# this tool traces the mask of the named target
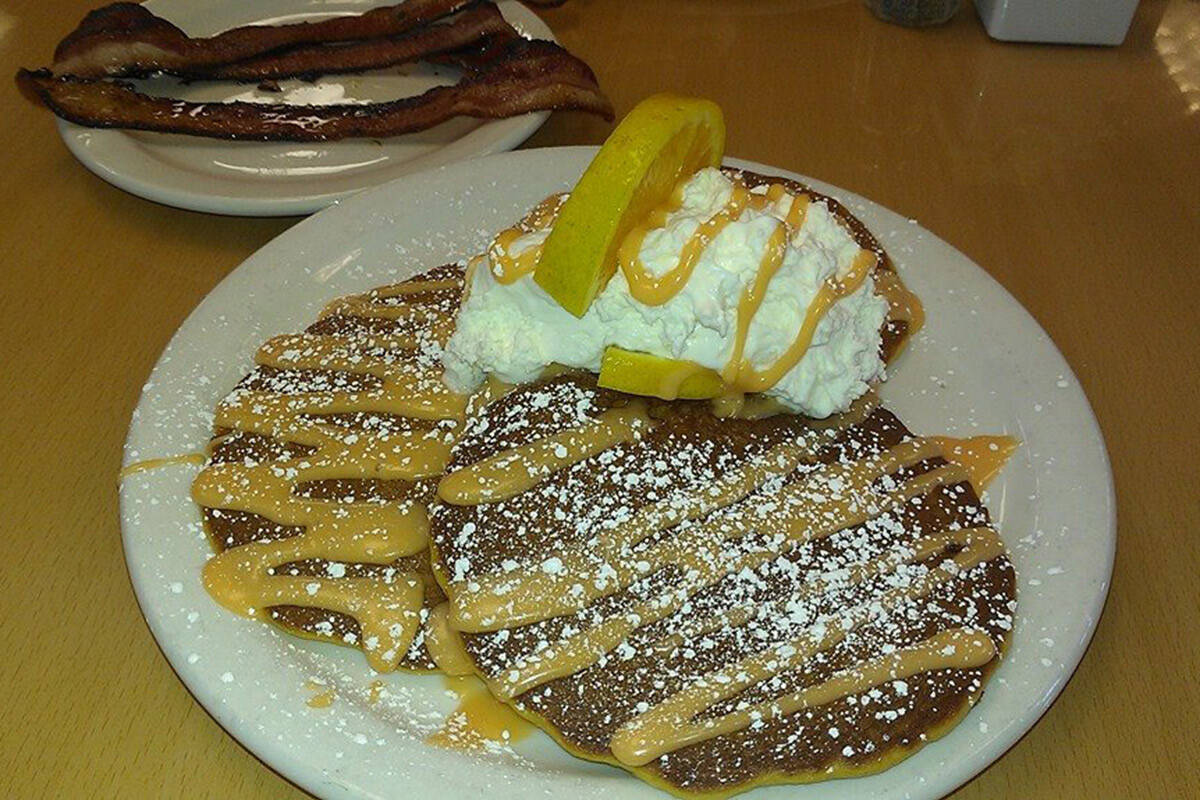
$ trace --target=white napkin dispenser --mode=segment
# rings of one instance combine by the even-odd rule
[[[977,11],[991,37],[999,40],[1032,42],[1117,45],[1125,39],[1138,0],[975,0]]]

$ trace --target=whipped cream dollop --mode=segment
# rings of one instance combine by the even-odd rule
[[[581,319],[563,309],[526,274],[511,283],[500,283],[486,257],[474,269],[453,335],[444,350],[445,382],[455,391],[471,392],[490,374],[512,384],[534,380],[550,363],[599,372],[602,354],[609,345],[692,362],[719,371],[730,361],[736,335],[739,301],[760,270],[771,234],[782,224],[795,198],[786,194],[761,210],[749,207],[708,242],[684,287],[663,305],[648,306],[632,298],[625,276],[619,268]],[[881,330],[889,310],[886,300],[876,295],[870,275],[858,289],[834,302],[816,327],[810,346],[797,364],[764,393],[794,411],[818,418],[842,411],[885,374],[880,352]],[[862,249],[822,201],[811,202],[800,226],[788,237],[782,263],[771,279],[748,330],[743,357],[758,370],[773,364],[792,344],[818,291],[829,276],[844,277]],[[667,216],[665,225],[647,232],[639,256],[648,274],[659,277],[677,266],[683,249],[699,226],[726,207],[734,188],[733,181],[716,168],[698,171],[683,187],[681,205]],[[549,230],[536,230],[516,238],[507,252],[513,257],[544,242]]]

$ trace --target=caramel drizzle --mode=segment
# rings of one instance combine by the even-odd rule
[[[755,278],[745,289],[739,301],[735,336],[730,358],[721,374],[722,379],[729,385],[734,385],[744,362],[743,355],[751,323],[763,301],[769,283],[782,264],[786,249],[788,230],[784,227],[777,227],[768,241],[766,251]],[[794,205],[800,205],[798,200]]]
[[[784,413],[790,413],[790,409],[775,398],[761,395],[754,395],[748,396],[741,392],[728,392],[712,400],[713,415],[719,418],[760,419]]]
[[[845,277],[830,276],[821,286],[808,308],[801,326],[789,348],[772,364],[761,370],[754,368],[747,360],[731,361],[722,375],[730,385],[743,391],[762,392],[774,386],[803,359],[811,344],[819,324],[837,301],[856,292],[875,268],[877,261],[875,254],[866,250],[860,250]],[[739,309],[739,334],[742,328]],[[745,324],[747,332],[750,323]]]
[[[763,722],[836,701],[884,683],[939,669],[967,669],[982,666],[993,659],[998,652],[989,635],[961,627],[941,632],[913,646],[897,650],[836,674],[822,683],[712,719],[695,720],[696,715],[745,688],[796,667],[827,645],[820,639],[802,641],[750,657],[709,676],[624,724],[613,736],[609,745],[615,757],[626,765],[639,766],[683,747],[746,729],[757,720]],[[783,654],[794,649],[795,653],[784,658]]]
[[[783,263],[787,242],[799,233],[806,218],[810,198],[804,195],[793,197],[783,221],[770,236],[754,278],[744,290],[739,301],[734,341],[730,357],[720,375],[732,392],[763,392],[775,385],[800,362],[810,346],[818,325],[837,301],[852,294],[860,288],[878,263],[875,253],[861,249],[843,278],[833,274],[824,282],[811,302],[801,326],[789,348],[771,365],[761,370],[754,369],[743,356],[749,331],[765,296],[769,283]],[[618,262],[627,281],[631,296],[646,305],[662,305],[676,295],[687,282],[704,250],[729,223],[737,219],[747,207],[762,210],[789,195],[781,184],[770,185],[765,194],[752,194],[742,181],[735,181],[729,201],[719,212],[698,227],[683,248],[678,265],[660,276],[651,276],[642,265],[639,254],[648,230],[665,226],[668,215],[682,205],[681,183],[667,205],[650,214],[646,225],[635,228],[623,241],[618,251]]]
[[[619,557],[621,546],[627,547],[643,537],[686,521],[697,519],[743,498],[775,476],[790,473],[810,451],[802,444],[789,444],[777,448],[716,479],[705,491],[652,503],[638,510],[631,519],[602,534],[595,544],[597,557],[592,559],[589,552],[563,550],[554,555],[564,566],[563,573],[584,577],[594,572],[598,561]],[[560,614],[571,613],[585,608],[599,597],[616,592],[622,587],[611,580],[580,594],[565,592],[564,578],[548,575],[539,569],[474,576],[469,583],[453,584],[452,625],[460,631],[482,632],[529,623]]]
[[[937,555],[952,545],[965,545],[973,538],[992,533],[990,529],[972,528],[921,538],[886,553],[881,557],[849,568],[845,577],[840,577],[836,582],[819,577],[810,580],[794,594],[785,600],[766,605],[754,604],[735,606],[717,614],[684,625],[677,631],[651,643],[650,647],[661,655],[668,655],[687,640],[748,624],[756,617],[769,616],[784,613],[786,604],[816,597],[836,586],[854,585],[887,573],[903,565],[915,564]]]
[[[224,401],[217,409],[216,425],[270,435],[281,435],[310,426],[302,415],[342,413],[369,411],[433,420],[462,418],[467,397],[450,392],[441,381],[439,370],[420,370],[387,349],[392,346],[411,351],[407,337],[384,336],[369,340],[367,348],[353,338],[334,335],[292,334],[273,338],[264,344],[255,356],[257,364],[284,369],[306,369],[333,370],[376,379],[376,387],[345,391],[336,390],[307,392],[287,395],[261,390],[244,391],[238,394],[235,402]]]
[[[426,743],[439,747],[458,750],[475,751],[488,748],[489,744],[507,745],[526,737],[534,730],[533,725],[521,717],[513,710],[493,697],[482,683],[468,675],[443,678],[444,686],[459,698],[458,706],[446,720],[441,729],[426,738]]]
[[[941,452],[942,457],[948,461],[961,465],[966,471],[970,481],[976,492],[982,492],[998,474],[1019,446],[1019,440],[1010,436],[978,436],[970,438],[933,437]]]
[[[894,270],[886,269],[877,271],[874,276],[876,293],[885,298],[889,305],[888,320],[903,321],[907,323],[907,331],[901,342],[901,348],[906,345],[916,331],[923,327],[925,320],[924,307],[917,295],[908,289]]]
[[[596,542],[600,558],[619,559],[622,548],[630,547],[643,537],[687,521],[699,519],[714,511],[739,501],[772,479],[790,473],[806,458],[811,456],[824,443],[810,436],[774,448],[719,476],[704,491],[666,499],[642,507],[628,520],[615,526]],[[464,593],[461,586],[456,586],[456,601],[451,608],[451,625],[458,630],[472,632],[494,630],[501,627],[498,616],[503,610],[506,626],[518,611],[508,599],[500,599],[512,589],[512,582],[507,574],[478,576],[471,581],[470,591]],[[869,416],[878,405],[878,396],[869,391],[844,414],[808,422],[817,432],[841,430],[860,423]],[[553,580],[543,590],[548,595],[560,594],[560,613],[578,611],[600,596],[584,597],[560,591]],[[586,558],[579,553],[561,552],[556,554],[563,561],[588,572],[596,568],[594,563],[577,564]],[[536,601],[518,617],[525,623],[537,619]],[[443,479],[443,484],[457,473],[452,472]],[[464,602],[464,595],[470,595],[470,601]]]
[[[471,505],[501,501],[526,491],[557,470],[576,464],[616,444],[636,439],[649,425],[644,404],[635,401],[626,406],[605,411],[585,426],[535,440],[520,447],[509,449],[468,467],[450,473],[439,483],[438,494],[441,499],[454,505]]]
[[[678,366],[661,378],[653,396],[666,400],[685,399],[691,399],[697,397],[704,397],[705,395],[688,394],[684,387],[690,379],[708,375],[719,380],[719,376],[715,372],[694,362],[686,361],[681,361]]]
[[[832,275],[819,288],[791,345],[775,362],[759,371],[743,358],[747,338],[771,280],[782,264],[788,241],[800,234],[812,199],[806,194],[790,195],[783,184],[770,184],[765,193],[752,193],[743,181],[735,179],[727,205],[701,224],[684,245],[676,266],[659,276],[649,274],[639,256],[648,232],[665,226],[668,217],[683,205],[683,182],[677,185],[666,203],[653,211],[621,240],[616,258],[633,298],[650,307],[665,304],[683,289],[708,245],[748,207],[760,211],[791,197],[787,213],[770,237],[754,278],[744,289],[738,305],[735,335],[730,357],[720,373],[732,397],[748,392],[762,392],[774,386],[803,359],[823,318],[837,301],[856,292],[874,272],[881,285],[875,290],[887,299],[894,319],[908,320],[910,332],[919,328],[924,318],[919,300],[905,288],[894,270],[876,270],[878,259],[871,250],[861,249],[844,276]],[[512,245],[521,235],[552,225],[565,195],[551,195],[515,226],[501,232],[487,249],[493,273],[499,283],[509,284],[534,271],[542,246],[531,246],[515,256],[509,253]],[[663,392],[678,391],[679,385],[694,373],[681,369],[664,382]],[[723,408],[738,408],[737,400],[726,401]],[[695,364],[698,372],[707,369]]]
[[[427,621],[425,645],[432,659],[439,669],[450,676],[471,675],[475,670],[458,633],[449,625],[449,602],[444,602],[430,610]]]
[[[507,285],[534,271],[541,254],[541,245],[532,246],[515,255],[511,254],[511,247],[517,239],[526,234],[548,228],[553,222],[567,197],[566,192],[549,196],[540,203],[516,225],[500,232],[489,246],[487,252],[493,275],[498,283]]]
[[[395,353],[416,346],[405,337],[383,336],[366,339],[351,336],[299,334],[277,337],[267,342],[256,355],[257,364],[276,368],[334,370],[375,379],[377,386],[364,389],[316,391],[290,395],[261,390],[236,392],[217,406],[215,426],[258,433],[311,448],[307,453],[260,463],[225,462],[209,465],[194,480],[191,496],[201,506],[254,513],[284,525],[304,527],[302,534],[277,541],[259,541],[227,549],[208,561],[203,570],[204,585],[215,600],[236,613],[262,617],[267,608],[286,605],[317,608],[352,616],[360,626],[360,644],[372,669],[391,671],[410,647],[420,623],[424,584],[416,574],[393,573],[381,578],[278,575],[281,566],[309,559],[384,565],[421,550],[428,545],[428,520],[424,506],[413,502],[344,502],[296,495],[297,486],[310,481],[363,478],[413,480],[440,475],[449,457],[449,433],[439,429],[390,433],[368,430],[348,430],[312,415],[362,412],[389,413],[434,420],[459,420],[468,399],[448,392],[434,374],[417,373]],[[367,306],[392,312],[405,305],[385,306],[379,301],[456,287],[456,280],[414,282],[332,302],[325,313],[363,313]],[[432,322],[439,311],[423,309]]]
[[[306,705],[312,708],[320,709],[329,708],[336,698],[336,689],[323,683],[311,680],[305,683],[305,688],[316,693],[306,701]]]
[[[207,455],[201,451],[197,453],[190,453],[167,457],[147,459],[133,462],[123,467],[118,474],[119,479],[123,479],[132,475],[169,466],[189,464],[194,465],[203,465],[207,459]]]
[[[628,523],[599,534],[595,544],[558,553],[563,569],[549,574],[538,565],[516,570],[473,577],[469,585],[454,586],[454,627],[469,632],[495,630],[579,611],[601,598],[616,593],[642,577],[671,565],[691,574],[704,585],[722,576],[728,565],[720,556],[729,544],[756,530],[778,531],[797,545],[861,523],[939,485],[966,479],[963,469],[949,463],[884,492],[871,485],[883,475],[941,454],[935,442],[913,438],[882,454],[850,464],[829,464],[778,490],[770,503],[748,503],[726,512],[718,513],[631,557],[627,554],[642,538],[671,526],[688,511],[704,515],[706,502],[703,498],[681,512],[659,512],[654,506]],[[782,444],[731,474],[733,490],[713,495],[714,500],[729,499],[706,510],[715,511],[763,486],[772,476],[789,474],[820,445],[813,439]],[[737,564],[736,570],[759,563],[771,555],[755,552]],[[609,580],[600,582],[584,579],[599,568],[604,563]]]
[[[617,256],[618,264],[628,283],[631,296],[645,305],[656,306],[666,303],[680,291],[691,276],[699,259],[707,247],[725,227],[738,218],[750,203],[751,194],[746,186],[740,182],[735,182],[729,199],[723,208],[699,226],[682,249],[679,260],[675,267],[660,276],[654,276],[647,272],[640,258],[640,252],[645,236],[653,229],[664,227],[670,213],[677,211],[682,205],[682,183],[673,193],[667,205],[652,212],[645,223],[632,229],[619,246]]]
[[[503,699],[511,699],[549,681],[587,669],[638,629],[678,613],[695,593],[747,568],[752,570],[788,550],[860,524],[940,487],[968,480],[968,470],[952,461],[885,490],[878,485],[883,477],[950,451],[969,452],[955,440],[909,439],[884,452],[849,464],[829,463],[772,492],[772,502],[733,505],[774,478],[790,473],[818,446],[815,440],[780,444],[686,501],[666,500],[643,508],[633,519],[602,534],[585,549],[565,550],[556,555],[560,568],[548,574],[543,564],[475,578],[454,588],[451,626],[463,631],[486,631],[514,627],[577,611],[664,568],[675,567],[683,582],[617,616],[552,644],[488,681],[490,690]],[[621,762],[636,766],[698,741],[744,729],[755,719],[789,713],[864,690],[889,679],[946,667],[964,668],[989,662],[997,651],[988,636],[963,629],[946,632],[916,646],[867,663],[791,695],[700,722],[692,721],[698,714],[750,686],[800,666],[808,658],[839,643],[856,628],[904,602],[920,598],[965,570],[1005,553],[994,529],[976,528],[929,537],[851,569],[848,580],[854,584],[928,559],[956,543],[963,548],[946,561],[866,604],[805,633],[795,641],[746,658],[711,675],[627,722],[614,736],[610,748]],[[679,643],[678,637],[750,622],[756,613],[753,607],[740,607],[649,646],[660,652]],[[783,535],[783,544],[730,557],[721,554],[744,535],[764,530]],[[708,518],[632,556],[631,548],[652,533],[708,514]],[[818,578],[803,593],[820,593],[828,585]],[[608,575],[604,581],[597,581],[597,551]],[[518,447],[504,455],[511,461],[522,457]]]
[[[453,317],[434,311],[425,303],[404,301],[407,296],[446,291],[457,288],[460,284],[457,279],[415,281],[381,287],[366,293],[337,298],[325,306],[318,319],[325,319],[331,316],[354,316],[371,319],[383,319],[395,321],[408,320],[420,320],[428,323],[431,331],[440,342],[448,338],[453,329]],[[389,303],[392,299],[400,302]]]
[[[762,525],[768,522],[762,515],[744,512],[730,518],[715,520],[685,532],[664,546],[640,555],[639,561],[651,569],[643,571],[617,563],[611,566],[618,575],[605,590],[595,590],[584,581],[584,594],[609,594],[626,587],[639,577],[673,565],[687,578],[664,596],[641,603],[624,615],[610,619],[567,641],[565,647],[548,649],[522,666],[507,671],[492,688],[501,697],[515,696],[556,677],[579,671],[625,640],[637,627],[663,619],[681,609],[692,595],[743,569],[754,569],[777,556],[775,549],[754,551],[734,559],[721,559],[721,549],[753,528],[743,526]],[[789,549],[831,535],[839,530],[859,524],[914,497],[922,495],[939,485],[956,482],[963,477],[961,470],[942,468],[908,482],[898,490],[878,499],[880,504],[859,511],[853,502],[816,503],[783,519],[785,543],[782,547]],[[556,615],[548,612],[543,618]]]

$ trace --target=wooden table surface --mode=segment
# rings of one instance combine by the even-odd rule
[[[542,14],[564,43],[591,63],[621,114],[651,91],[670,90],[707,96],[723,105],[729,122],[728,153],[806,173],[852,190],[919,221],[989,270],[1042,323],[1075,369],[1103,427],[1116,479],[1121,534],[1108,606],[1086,659],[1054,708],[1009,754],[955,795],[960,798],[1199,797],[1200,507],[1197,494],[1200,219],[1200,2],[1145,0],[1122,47],[1015,46],[989,40],[969,5],[943,29],[912,31],[879,23],[855,0],[612,2],[573,0]],[[139,613],[122,558],[115,486],[123,438],[142,383],[171,334],[203,296],[244,258],[297,220],[227,218],[163,207],[114,189],[74,161],[56,135],[50,115],[23,102],[8,85],[0,150],[0,287],[8,309],[0,316],[0,427],[0,638],[11,650],[0,672],[4,703],[0,795],[7,797],[303,797],[244,750],[194,702],[161,656]],[[5,0],[0,5],[0,74],[48,62],[53,46],[96,0]],[[525,146],[600,142],[609,128],[599,120],[556,114]]]

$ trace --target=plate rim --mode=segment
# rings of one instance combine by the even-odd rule
[[[124,149],[134,142],[128,131],[111,128],[88,128],[54,116],[55,128],[70,154],[89,171],[111,185],[143,199],[184,210],[232,216],[269,217],[309,215],[357,193],[405,176],[448,164],[512,150],[532,136],[549,118],[552,111],[542,110],[500,119],[486,119],[462,136],[418,157],[426,160],[449,146],[484,132],[483,143],[461,156],[440,160],[434,158],[413,169],[404,169],[410,161],[397,162],[377,171],[368,170],[360,174],[364,180],[352,188],[326,192],[320,191],[273,194],[278,185],[265,183],[265,192],[251,197],[193,188],[186,173],[173,165],[138,156],[151,171],[173,176],[164,182],[141,176],[137,172],[121,168],[124,158],[109,151],[94,152],[91,145],[95,137],[112,137],[115,148]],[[517,0],[495,0],[503,14],[519,25],[533,28],[536,36],[555,42],[557,38],[542,18]],[[217,177],[208,178],[221,185],[252,185],[253,181],[231,181]],[[163,3],[151,0],[146,4],[152,8]]]
[[[952,245],[922,228],[934,242],[951,250],[957,259],[977,272],[993,291],[998,290],[1044,340],[1061,362],[1087,414],[1076,421],[1085,424],[1098,448],[1099,462],[1104,478],[1102,489],[1107,501],[1102,572],[1099,589],[1090,594],[1086,611],[1090,621],[1084,636],[1056,672],[1054,684],[1029,707],[1036,712],[1019,724],[1017,733],[1004,736],[1001,744],[990,746],[965,774],[940,785],[935,797],[951,792],[986,770],[1026,736],[1056,701],[1070,681],[1093,641],[1110,592],[1117,541],[1117,515],[1115,485],[1108,451],[1099,422],[1088,399],[1064,355],[1034,316],[993,276]],[[273,756],[268,738],[249,735],[246,731],[234,732],[215,707],[201,699],[201,693],[189,679],[201,681],[170,656],[147,609],[147,587],[140,583],[130,544],[130,526],[126,524],[127,504],[126,492],[123,485],[120,494],[123,553],[139,609],[159,648],[184,687],[218,725],[254,757],[289,782],[322,797],[360,797],[344,785],[334,790],[302,771],[313,768],[285,751]],[[397,186],[412,179],[429,179],[434,173],[463,168],[466,162],[453,162],[406,175],[362,191],[348,201],[334,205],[300,222],[270,240],[228,273],[198,304],[177,328],[151,372],[151,381],[167,352],[215,293],[256,259],[264,257],[264,252],[287,246],[290,239],[303,240],[311,226],[333,225],[340,216],[354,213],[361,204],[368,211],[373,195],[397,191]],[[852,208],[863,202],[893,214],[889,209],[854,193],[795,172],[748,160],[727,158],[726,165],[798,179],[830,194]],[[599,149],[593,146],[569,146],[523,150],[487,156],[487,160],[535,161],[542,158],[580,158]],[[125,447],[127,455],[138,421],[138,413],[146,396],[143,391],[130,424]],[[1018,612],[1018,624],[1030,624]],[[843,781],[821,784],[828,787]]]

